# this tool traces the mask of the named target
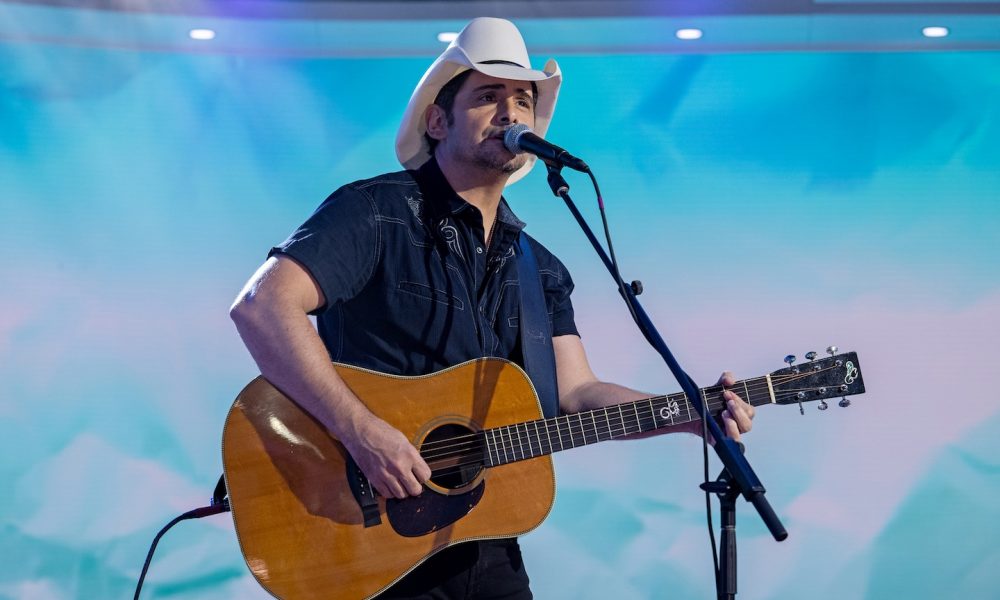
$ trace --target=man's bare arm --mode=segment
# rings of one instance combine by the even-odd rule
[[[655,395],[637,391],[612,383],[600,381],[592,371],[580,338],[575,335],[565,335],[553,338],[556,360],[560,407],[564,412],[573,413],[646,398]],[[725,433],[733,439],[740,440],[740,434],[751,430],[754,408],[727,389],[724,393],[728,407],[722,414]],[[694,422],[666,428],[652,434],[680,431],[700,434],[702,430],[700,423]],[[730,386],[736,382],[731,372],[726,371],[720,376],[719,384]],[[645,433],[628,437],[630,438],[647,437]]]
[[[400,498],[421,493],[421,484],[430,477],[430,469],[403,434],[370,412],[338,375],[321,340],[308,317],[309,313],[325,304],[323,293],[307,271],[292,259],[280,256],[264,263],[246,284],[229,312],[244,342],[265,378],[316,418],[342,442],[374,486],[383,496]]]

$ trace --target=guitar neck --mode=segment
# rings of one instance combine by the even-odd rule
[[[582,412],[508,425],[483,431],[487,465],[492,467],[582,446],[669,427],[699,420],[700,416],[684,392],[668,395],[652,397]],[[741,395],[751,405],[758,406],[775,402],[768,376],[738,381],[731,389]],[[723,386],[717,385],[699,389],[707,405],[710,414],[715,417],[726,408],[722,396]]]

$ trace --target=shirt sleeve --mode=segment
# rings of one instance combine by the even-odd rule
[[[564,335],[579,335],[576,325],[571,296],[574,286],[570,273],[561,261],[535,240],[531,238],[537,262],[547,308],[552,326],[552,333],[553,337]]]
[[[329,196],[310,217],[283,242],[270,250],[268,256],[285,255],[295,260],[308,271],[323,293],[326,303],[314,313],[322,313],[335,304],[356,296],[369,281],[379,258],[378,225],[373,201],[365,193],[345,185]]]

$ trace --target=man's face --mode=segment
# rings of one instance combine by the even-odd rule
[[[503,145],[503,136],[509,126],[519,123],[534,127],[534,104],[530,82],[510,80],[496,78],[474,71],[463,84],[456,96],[452,112],[453,120],[452,124],[443,123],[445,130],[439,149],[456,162],[468,164],[490,170],[498,170],[504,173],[513,173],[524,165],[529,157],[525,154],[514,155]]]

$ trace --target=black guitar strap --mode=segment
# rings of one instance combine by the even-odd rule
[[[530,247],[527,235],[519,234],[518,239],[517,263],[520,295],[519,312],[520,338],[525,370],[536,389],[545,417],[553,417],[559,414],[558,394],[554,351],[552,345],[552,332],[536,260]]]
[[[215,487],[211,501],[211,506],[220,505],[227,502],[228,491],[227,490],[225,480],[225,476],[221,475]]]

